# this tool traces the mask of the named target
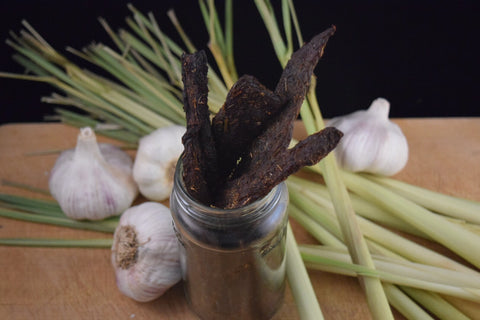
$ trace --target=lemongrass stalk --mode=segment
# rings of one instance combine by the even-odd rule
[[[136,14],[134,14],[134,18],[144,37],[160,63],[164,66],[163,68],[171,82],[174,83],[179,82],[179,80],[176,76],[175,70],[172,64],[167,60],[161,47],[159,43],[155,40],[152,37],[143,23],[141,18]]]
[[[2,185],[16,188],[44,195],[50,195],[50,191],[43,188],[33,187],[33,186],[22,183],[12,181],[4,179],[1,179],[0,184]]]
[[[381,205],[397,216],[426,234],[436,241],[442,244],[456,253],[477,267],[480,268],[480,236],[456,224],[449,221],[445,218],[435,214],[411,201],[369,180],[357,175],[347,172],[343,172],[342,176],[351,190],[363,197]]]
[[[88,230],[102,232],[113,233],[116,227],[115,223],[90,222],[80,221],[73,220],[65,217],[59,217],[40,215],[28,213],[13,210],[1,209],[0,207],[0,216],[13,219],[37,223],[41,223],[78,229]]]
[[[473,223],[480,224],[480,202],[460,198],[443,194],[397,180],[391,179],[390,178],[363,174],[363,177],[385,186],[396,193],[426,208],[436,212]]]
[[[361,232],[347,192],[337,168],[333,153],[330,154],[321,161],[320,166],[325,168],[323,176],[329,189],[338,218],[339,223],[347,246],[354,262],[373,269],[374,265],[364,238]],[[393,319],[393,315],[389,307],[387,299],[381,283],[378,278],[364,277],[359,277],[367,296],[367,303],[374,319]]]
[[[446,296],[442,296],[444,300],[445,300],[473,320],[480,320],[480,304],[469,301],[455,297],[444,295]]]
[[[349,193],[350,199],[355,212],[359,215],[373,221],[400,231],[404,232],[429,239],[425,234],[412,227],[408,224],[394,216],[393,216],[378,206],[352,193]],[[300,189],[302,193],[309,196],[309,198],[317,198],[316,202],[327,208],[333,208],[330,195],[325,185],[295,176],[291,176],[288,180],[289,183],[296,185],[293,187]]]
[[[113,239],[58,239],[36,238],[0,238],[0,245],[9,246],[16,246],[39,247],[53,247],[76,248],[111,248],[113,243]]]
[[[197,50],[188,36],[185,32],[178,19],[175,14],[174,10],[172,9],[167,12],[167,14],[170,20],[176,29],[178,33],[182,39],[184,43],[187,48],[188,52],[192,53],[196,51],[198,51]]]
[[[439,318],[437,319],[448,320],[454,319],[457,320],[466,320],[471,319],[464,314],[454,306],[437,294],[421,290],[417,290],[407,287],[402,287],[402,290],[415,300],[423,305],[433,314]]]
[[[388,296],[389,302],[392,306],[408,319],[423,320],[433,320],[433,318],[424,310],[413,301],[403,292],[397,287],[388,283],[384,283],[383,286],[384,290]]]
[[[297,246],[297,244],[292,230],[290,224],[287,225],[286,248],[286,252],[287,256],[286,261],[286,268],[287,276],[291,291],[297,305],[297,309],[302,320],[320,320],[324,318],[313,287]]]
[[[335,247],[346,248],[342,241],[337,238],[320,224],[318,223],[308,215],[306,214],[295,205],[292,203],[290,203],[288,208],[289,216],[297,222],[308,232],[317,240],[325,245],[331,246]]]
[[[476,302],[480,302],[480,291],[473,289],[454,286],[437,282],[433,282],[411,277],[407,277],[386,271],[367,267],[352,263],[348,254],[344,254],[343,258],[337,256],[336,258],[326,257],[317,252],[306,251],[302,245],[300,248],[303,261],[307,267],[312,269],[330,272],[334,271],[336,273],[352,276],[356,276],[360,275],[367,278],[375,278],[389,283],[421,289],[454,296]]]
[[[210,39],[208,46],[216,62],[218,69],[219,69],[227,89],[231,88],[237,79],[232,77],[234,76],[229,69],[222,50],[220,42],[222,38],[221,35],[216,35],[215,27],[218,23],[218,20],[216,23],[216,16],[214,8],[213,1],[209,0],[209,12],[206,18],[209,20],[207,24],[209,26],[208,31]]]
[[[291,8],[294,8],[290,6],[289,5],[288,0],[282,0],[281,6],[282,8],[282,20],[284,29],[284,33],[286,37],[286,46],[287,50],[286,52],[286,56],[290,56],[293,52],[293,41],[292,32],[291,19],[292,17],[291,12]],[[304,44],[300,44],[300,46],[302,45]]]
[[[415,242],[403,237],[368,220],[361,217],[357,217],[361,229],[367,238],[367,243],[370,249],[391,257],[400,255],[402,257],[414,261],[435,266],[477,274],[477,272],[470,268],[433,250],[420,245]],[[331,233],[340,239],[344,239],[339,229],[338,223],[335,219],[335,212],[331,209],[326,208],[320,205],[317,198],[301,189],[297,189],[295,185],[289,184],[289,192],[292,203],[303,209],[313,220],[326,228]]]
[[[264,22],[275,50],[277,58],[278,58],[282,67],[283,67],[287,64],[289,57],[287,48],[280,33],[273,9],[269,1],[265,0],[255,0],[255,3],[260,14]]]
[[[131,76],[133,82],[142,88],[138,91],[145,97],[148,97],[153,102],[152,109],[175,122],[180,123],[184,120],[184,113],[182,110],[182,103],[175,96],[171,94],[170,90],[164,90],[164,84],[144,71],[132,65],[110,49],[105,47],[103,50],[114,58],[124,67],[126,72]]]
[[[341,176],[334,154],[330,152],[320,163],[316,165],[322,168],[323,176],[331,197],[343,236],[352,258],[353,262],[373,269],[375,268],[366,242],[361,231],[346,187]],[[366,294],[368,305],[374,319],[393,319],[393,315],[381,283],[378,278],[364,277],[358,277]],[[306,123],[307,134],[312,134],[325,127],[317,102],[315,91],[315,80],[312,76],[312,82],[308,92],[311,113],[314,115],[315,126],[310,126]],[[302,107],[301,114],[303,119],[305,115],[302,111],[307,109]]]
[[[414,279],[423,280],[429,282],[452,286],[473,289],[480,293],[480,273],[473,274],[461,271],[456,271],[445,268],[437,267],[425,264],[412,262],[405,260],[391,259],[373,254],[376,269],[381,271],[388,272],[397,276]],[[304,253],[340,261],[352,262],[345,248],[316,245],[300,245],[301,253]]]
[[[334,237],[320,225],[316,221],[304,218],[309,216],[304,214],[293,204],[289,204],[289,215],[298,222],[318,240],[322,243],[326,244],[335,248],[346,250],[346,246]],[[408,318],[415,319],[421,319],[425,316],[424,311],[419,311],[419,307],[396,287],[383,282],[383,287],[390,304]],[[435,309],[444,309],[448,310],[453,307],[444,301],[438,302],[446,306],[435,305]],[[323,272],[324,271],[343,274],[338,268],[324,266]],[[418,289],[411,289],[414,293]],[[323,230],[319,232],[319,228]],[[426,307],[430,307],[428,303]]]
[[[225,3],[225,52],[228,69],[229,69],[233,76],[233,78],[238,79],[238,74],[236,70],[236,67],[234,59],[234,51],[233,47],[234,43],[233,36],[233,24],[234,20],[233,15],[233,0],[227,0]]]
[[[149,19],[152,23],[153,31],[156,36],[160,41],[166,57],[173,70],[174,76],[172,77],[177,85],[182,81],[182,77],[180,67],[177,61],[169,47],[165,35],[161,31],[152,13],[149,13]]]

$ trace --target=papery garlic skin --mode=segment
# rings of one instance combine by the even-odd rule
[[[368,110],[360,110],[344,116],[332,118],[327,125],[335,127],[344,133],[344,136],[334,151],[335,155],[340,167],[353,172],[367,172],[381,175],[390,176],[400,172],[407,164],[409,153],[408,143],[406,138],[399,126],[389,120],[390,103],[385,98],[377,98],[372,103]]]
[[[159,128],[140,140],[133,168],[133,175],[142,195],[150,200],[161,201],[168,199],[173,187],[173,178],[177,161],[184,149],[182,142],[182,137],[186,131],[185,127],[176,125]]]
[[[129,155],[119,148],[109,144],[97,144],[95,133],[90,127],[80,129],[75,149],[68,150],[61,153],[50,173],[49,182],[50,193],[56,199],[64,213],[70,218],[79,220],[83,219],[94,220],[100,220],[111,216],[118,215],[131,206],[138,193],[138,189],[133,179],[132,172],[133,161]]]
[[[181,272],[179,259],[180,255],[176,236],[173,228],[170,210],[162,204],[154,202],[146,202],[137,206],[132,207],[123,213],[115,232],[111,260],[115,270],[117,286],[123,294],[139,302],[148,302],[160,297],[165,291],[181,280]]]

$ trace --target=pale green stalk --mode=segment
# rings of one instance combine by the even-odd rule
[[[442,217],[387,189],[375,183],[360,176],[343,171],[342,176],[351,190],[363,197],[381,205],[397,216],[453,251],[480,269],[480,253],[480,235],[474,233]]]
[[[349,195],[355,212],[359,215],[365,218],[397,230],[425,238],[429,238],[427,236],[396,217],[391,215],[381,208],[350,192]],[[288,180],[288,184],[294,184],[294,187],[298,189],[310,198],[316,198],[316,202],[327,208],[333,208],[333,206],[329,192],[325,185],[295,176],[290,176]]]
[[[113,243],[113,239],[57,239],[35,238],[0,238],[0,245],[11,246],[43,247],[54,247],[77,248],[111,248]]]
[[[287,227],[286,246],[286,252],[287,256],[286,261],[286,268],[287,276],[291,291],[297,305],[297,309],[302,320],[319,320],[323,319],[323,315],[317,300],[315,292],[297,246],[297,244],[292,230],[289,223]]]
[[[402,196],[426,208],[436,212],[442,214],[470,222],[480,224],[480,202],[455,197],[443,194],[408,184],[404,182],[384,177],[362,174],[363,177],[385,186],[389,189]]]
[[[340,248],[346,248],[342,241],[340,240],[312,218],[301,210],[294,204],[290,203],[288,208],[289,216],[296,221],[319,242],[329,246]]]
[[[386,282],[450,295],[477,302],[480,302],[480,289],[472,286],[464,287],[456,285],[456,279],[451,274],[451,270],[446,270],[433,269],[439,276],[433,281],[427,279],[432,278],[427,271],[423,272],[419,272],[418,264],[411,267],[398,268],[394,263],[386,263],[383,261],[375,259],[376,268],[369,268],[353,263],[348,252],[340,252],[338,249],[334,250],[329,250],[320,246],[299,246],[302,257],[308,267],[329,272],[333,269],[346,275],[353,276],[360,274],[368,277],[381,279]],[[445,271],[445,278],[442,276]],[[461,278],[465,275],[458,275]],[[424,269],[429,266],[423,266]],[[324,267],[330,267],[328,270]]]
[[[361,217],[357,217],[361,229],[367,238],[367,242],[370,250],[378,251],[385,255],[392,256],[391,252],[413,261],[451,269],[477,274],[477,272],[456,261],[418,244],[370,221]],[[320,224],[339,239],[343,239],[339,227],[338,222],[335,218],[335,212],[331,209],[322,206],[322,202],[316,201],[319,197],[306,192],[294,185],[289,184],[289,192],[291,201],[300,208],[304,210],[315,222]]]
[[[5,209],[0,208],[0,216],[13,219],[26,221],[31,222],[47,224],[72,228],[88,230],[102,232],[113,233],[116,227],[116,223],[112,221],[113,222],[92,222],[78,221],[63,217],[41,215]]]
[[[403,292],[397,287],[393,285],[387,283],[383,283],[383,287],[389,299],[389,303],[397,310],[408,319],[423,320],[433,320],[433,318],[424,310],[413,301]]]
[[[402,287],[402,290],[415,300],[427,307],[429,311],[440,319],[445,320],[466,320],[470,319],[454,306],[437,294],[421,290],[417,290],[407,287]]]

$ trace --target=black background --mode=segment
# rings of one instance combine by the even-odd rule
[[[480,116],[478,68],[480,56],[478,49],[480,8],[476,1],[319,1],[296,0],[295,5],[305,41],[333,24],[337,26],[337,32],[328,44],[323,57],[316,70],[318,81],[317,95],[325,118],[367,108],[374,98],[383,97],[391,101],[391,117],[437,117]],[[126,4],[130,2],[144,13],[153,12],[162,30],[176,39],[176,34],[165,12],[173,7],[184,28],[193,40],[198,49],[205,49],[208,39],[197,1],[97,0],[58,1],[50,0],[0,0],[0,71],[20,73],[24,71],[10,58],[14,51],[3,42],[11,30],[17,33],[22,28],[20,20],[25,19],[57,50],[68,55],[64,49],[67,45],[79,50],[93,41],[111,44],[110,39],[96,19],[101,16],[105,18],[114,29],[128,28],[124,20],[130,13]],[[234,4],[235,60],[239,74],[250,74],[255,76],[272,89],[281,72],[266,30],[253,2],[236,0]],[[54,90],[49,85],[25,81],[0,78],[0,123],[42,121],[44,115],[51,114],[54,106],[40,102],[40,97],[50,95]],[[80,62],[83,67],[91,68],[88,63]],[[271,1],[279,8],[280,1]],[[222,2],[217,1],[218,8],[222,8]]]

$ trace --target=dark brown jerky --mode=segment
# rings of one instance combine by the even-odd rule
[[[318,35],[292,55],[283,72],[275,92],[281,99],[284,105],[281,111],[261,134],[255,140],[243,157],[246,158],[242,167],[236,174],[235,178],[227,181],[224,187],[217,196],[215,204],[220,207],[231,208],[240,207],[263,197],[275,186],[313,159],[319,161],[336,146],[342,135],[339,131],[333,128],[321,132],[308,138],[299,145],[297,151],[287,150],[293,134],[293,126],[309,86],[313,71],[323,53],[324,48],[329,38],[335,31],[335,26]]]
[[[314,134],[301,141],[292,149],[286,149],[278,153],[272,155],[272,161],[266,160],[255,156],[255,162],[250,160],[250,166],[256,168],[255,171],[248,171],[232,180],[228,181],[217,200],[216,206],[224,208],[236,208],[246,205],[267,195],[274,187],[304,166],[310,166],[316,164],[335,148],[343,135],[342,132],[333,127],[328,127]],[[267,149],[267,145],[257,145],[265,142],[261,140],[256,140],[254,146],[257,150],[263,147]]]
[[[207,76],[208,68],[206,55],[204,51],[200,51],[193,54],[184,54],[182,57],[182,78],[184,85],[183,96],[184,108],[186,115],[186,132],[182,139],[184,146],[184,152],[182,160],[183,164],[183,178],[186,188],[191,196],[203,203],[209,205],[212,200],[210,187],[214,185],[216,181],[217,158],[211,129],[209,109],[207,104],[208,98],[208,83]]]
[[[218,156],[219,170],[220,174],[227,177],[233,173],[238,161],[245,152],[252,142],[265,128],[268,123],[283,105],[279,97],[260,83],[254,76],[244,75],[233,85],[228,94],[224,104],[212,121],[213,132]]]

